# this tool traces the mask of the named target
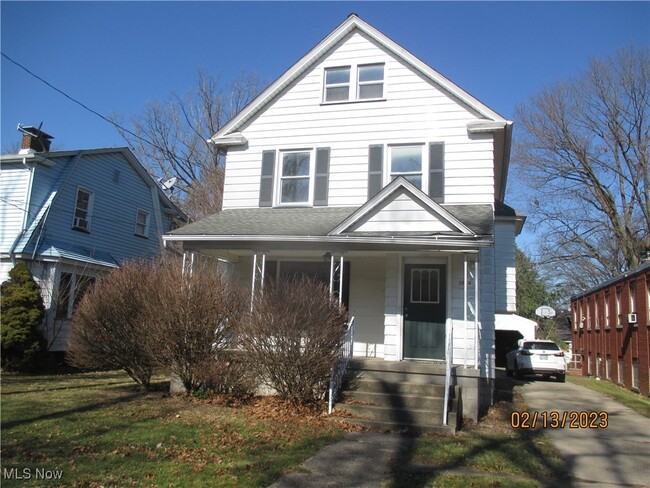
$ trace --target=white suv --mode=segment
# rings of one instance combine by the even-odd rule
[[[547,377],[554,376],[558,382],[564,382],[567,368],[563,351],[554,342],[547,340],[528,340],[520,339],[518,342],[518,348],[509,352],[506,356],[507,361],[506,372],[508,376],[515,375],[518,379],[527,374],[541,374]]]

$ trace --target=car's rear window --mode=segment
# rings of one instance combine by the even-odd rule
[[[524,349],[535,350],[559,350],[559,346],[557,344],[548,342],[524,342],[523,347]]]

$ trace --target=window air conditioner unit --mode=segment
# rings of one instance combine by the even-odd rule
[[[631,314],[627,314],[627,322],[630,324],[636,324],[637,322],[637,317],[636,313],[629,313]]]

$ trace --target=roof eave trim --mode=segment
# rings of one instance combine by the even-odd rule
[[[443,237],[431,236],[424,238],[382,237],[333,236],[296,236],[238,235],[180,235],[168,234],[162,236],[165,242],[179,241],[184,242],[217,242],[242,241],[258,243],[263,242],[291,242],[320,243],[324,244],[331,243],[405,245],[415,245],[431,247],[438,247],[442,245],[471,248],[480,247],[489,247],[493,245],[492,239],[483,239],[483,236],[472,236],[467,239],[447,239]]]
[[[207,138],[207,142],[211,142],[216,146],[223,147],[236,146],[240,146],[245,145],[248,141],[246,137],[240,132],[234,132],[229,134],[218,137],[216,135],[208,139]]]

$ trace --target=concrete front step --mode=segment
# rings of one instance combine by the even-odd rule
[[[332,419],[338,421],[360,426],[376,432],[390,432],[416,434],[433,433],[447,435],[454,435],[456,431],[457,420],[455,414],[450,413],[448,419],[448,425],[444,426],[442,423],[434,425],[422,425],[411,423],[405,423],[385,422],[373,420],[357,418],[339,417],[333,416]]]
[[[425,409],[432,410],[440,407],[444,401],[444,395],[438,396],[431,396],[404,394],[386,394],[382,392],[370,392],[357,390],[346,392],[343,401],[344,404],[351,404],[358,403],[378,406],[398,408],[404,408]]]
[[[446,364],[411,361],[404,361],[394,362],[375,359],[353,359],[350,364],[348,373],[350,378],[358,380],[377,380],[394,383],[405,382],[420,384],[432,384],[445,385]]]
[[[437,425],[442,423],[442,406],[441,402],[435,409],[427,409],[397,408],[372,405],[352,404],[344,404],[336,405],[336,410],[346,412],[357,418],[387,422],[424,425]]]
[[[401,382],[397,382],[382,380],[358,379],[350,381],[348,391],[386,394],[387,395],[413,395],[439,397],[444,397],[444,385],[438,385],[422,383]]]
[[[448,426],[444,426],[442,417],[444,401],[446,364],[442,363],[407,361],[393,362],[374,359],[353,359],[350,364],[347,379],[348,386],[342,396],[343,402],[336,405],[335,411],[343,412],[352,417],[344,417],[346,422],[355,423],[376,430],[387,430],[396,431],[407,430],[415,432],[437,432],[454,433],[457,425],[457,414],[461,392],[459,387],[454,387],[451,393],[450,410],[448,414]]]

